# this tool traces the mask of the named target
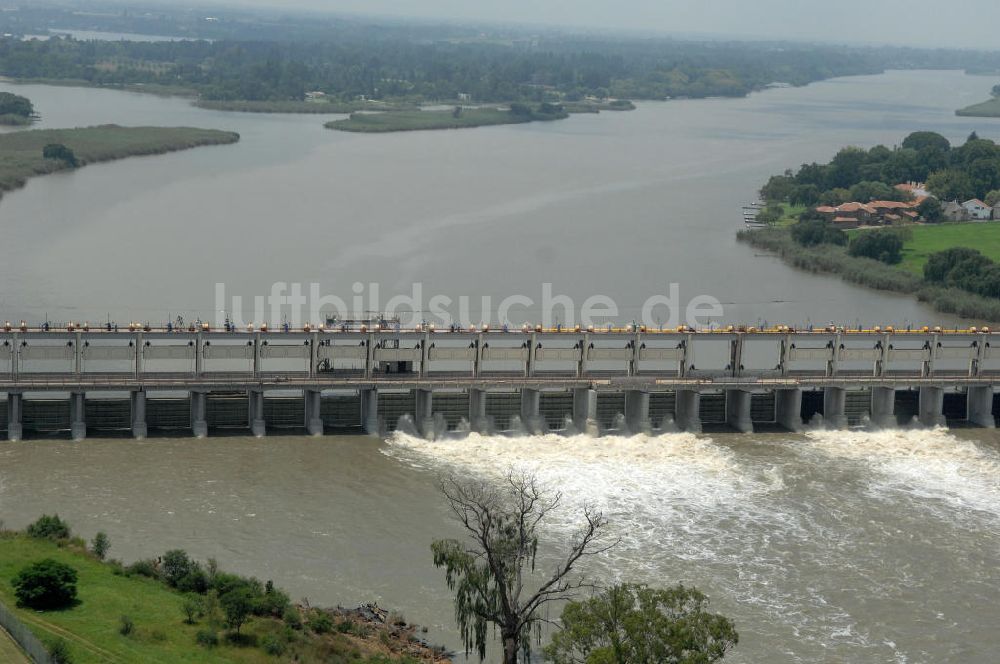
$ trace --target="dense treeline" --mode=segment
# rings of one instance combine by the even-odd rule
[[[23,79],[67,79],[108,86],[145,85],[185,86],[212,100],[301,100],[307,91],[321,91],[339,99],[369,98],[454,99],[465,93],[477,101],[543,101],[555,98],[572,101],[587,95],[661,99],[677,97],[741,96],[776,82],[800,85],[833,76],[879,72],[882,68],[877,58],[860,51],[815,47],[781,48],[763,45],[686,43],[661,40],[622,42],[543,40],[526,45],[440,41],[418,42],[401,39],[357,43],[349,41],[296,42],[250,41],[103,42],[62,39],[23,41],[9,38],[0,42],[0,75]]]
[[[789,201],[795,204],[812,205],[838,205],[848,201],[905,200],[909,195],[894,189],[895,184],[912,181],[925,182],[930,192],[941,200],[965,200],[975,197],[983,199],[1000,197],[1000,146],[973,133],[963,145],[955,147],[943,136],[934,132],[923,131],[909,134],[898,147],[875,146],[869,150],[855,147],[844,148],[827,164],[804,164],[797,172],[787,171],[782,175],[773,176],[761,190],[761,195],[767,200]]]

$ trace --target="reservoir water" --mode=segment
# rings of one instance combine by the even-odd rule
[[[274,282],[319,283],[323,292],[350,301],[354,282],[380,284],[381,304],[421,282],[425,298],[470,296],[472,321],[479,322],[480,298],[522,294],[536,301],[534,307],[515,307],[510,315],[539,322],[543,283],[581,303],[594,294],[613,298],[622,321],[636,318],[645,299],[678,284],[681,304],[702,293],[720,300],[728,321],[898,323],[944,319],[909,299],[849,286],[834,279],[797,272],[736,242],[741,211],[769,175],[806,162],[827,160],[843,145],[897,144],[912,130],[933,129],[961,142],[974,128],[987,137],[1000,133],[998,121],[955,117],[954,109],[988,95],[989,79],[952,72],[893,72],[886,75],[838,79],[803,88],[770,90],[744,99],[717,99],[641,104],[637,112],[576,116],[567,121],[455,131],[362,136],[323,129],[324,117],[220,113],[195,108],[186,100],[92,89],[1,85],[31,97],[42,116],[42,128],[101,124],[195,126],[239,131],[241,144],[92,166],[75,173],[39,178],[4,198],[0,212],[5,241],[0,246],[0,311],[8,318],[105,319],[165,321],[173,314],[215,320],[215,283],[220,282],[250,306],[254,295],[268,295]]]
[[[378,281],[386,292],[407,292],[412,281],[445,295],[536,295],[544,281],[577,299],[599,292],[615,298],[628,319],[641,299],[677,281],[685,298],[706,292],[724,301],[728,320],[944,321],[915,302],[795,271],[734,241],[740,209],[769,174],[806,162],[827,160],[842,144],[894,144],[912,130],[935,129],[958,141],[974,129],[987,138],[1000,134],[996,121],[956,118],[952,110],[985,97],[991,81],[954,72],[896,72],[760,93],[747,99],[644,104],[635,113],[576,117],[562,123],[384,136],[359,136],[326,131],[317,117],[231,115],[195,109],[185,101],[98,90],[2,85],[32,98],[49,127],[104,123],[189,125],[237,130],[241,144],[89,167],[76,173],[40,178],[0,201],[0,317],[146,318],[163,321],[171,314],[211,316],[216,281],[242,294],[266,294],[274,280],[322,283],[327,291],[349,296],[354,281]],[[601,505],[623,544],[587,567],[597,579],[694,584],[711,596],[714,608],[735,618],[742,638],[732,662],[985,663],[995,661],[1000,569],[1000,435],[988,430],[909,430],[640,437],[460,437],[430,442],[398,435],[392,439],[271,437],[265,439],[32,441],[0,444],[0,520],[20,528],[42,513],[59,512],[86,538],[103,529],[113,538],[112,556],[130,560],[176,547],[275,582],[316,605],[378,601],[431,628],[433,639],[459,646],[443,574],[431,566],[430,541],[458,534],[434,485],[443,473],[498,477],[512,466],[530,469],[567,498],[542,549],[555,550],[584,503]]]

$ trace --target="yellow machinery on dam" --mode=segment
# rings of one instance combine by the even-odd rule
[[[994,384],[1000,376],[1000,353],[991,352],[1000,337],[988,329],[854,329],[832,326],[821,329],[730,327],[710,330],[625,328],[521,328],[514,331],[482,327],[438,329],[424,325],[409,330],[389,325],[217,330],[206,325],[165,329],[133,324],[124,330],[72,325],[39,329],[7,325],[0,329],[0,394],[7,394],[0,422],[11,440],[44,435],[69,435],[79,441],[91,433],[126,433],[142,439],[152,431],[197,436],[233,432],[263,436],[269,431],[305,431],[312,435],[360,429],[374,436],[393,430],[400,418],[412,418],[415,428],[428,437],[461,427],[479,431],[518,430],[533,433],[562,429],[584,432],[652,432],[662,427],[699,432],[703,426],[726,427],[744,432],[768,426],[797,431],[816,417],[835,428],[867,422],[882,427],[915,419],[928,427],[958,421],[985,427],[995,426]]]

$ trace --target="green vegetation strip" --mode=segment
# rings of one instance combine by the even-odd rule
[[[343,131],[363,133],[379,133],[467,128],[496,125],[521,124],[539,120],[543,121],[563,119],[569,116],[566,112],[552,113],[518,113],[509,110],[491,109],[466,109],[457,115],[453,110],[439,111],[420,111],[385,113],[355,113],[349,118],[326,123],[327,128]]]
[[[845,247],[828,244],[805,247],[795,242],[787,229],[772,228],[750,231],[741,231],[738,236],[740,240],[758,248],[772,252],[794,267],[816,273],[837,274],[846,281],[871,288],[910,295],[944,313],[953,314],[964,318],[993,323],[1000,322],[1000,300],[977,295],[958,288],[938,286],[924,281],[919,273],[914,273],[914,261],[927,260],[914,257],[908,265],[907,247],[920,246],[921,241],[916,240],[916,234],[904,244],[904,261],[896,265],[888,265],[877,260],[849,255]],[[964,246],[953,243],[945,246]],[[863,230],[856,233],[872,232]]]
[[[899,267],[915,275],[922,275],[924,266],[930,254],[957,247],[966,247],[976,249],[995,262],[1000,262],[1000,223],[949,223],[937,225],[916,225],[909,227],[913,235],[903,243],[903,260]]]
[[[415,105],[355,102],[305,101],[293,101],[199,100],[194,105],[203,109],[233,112],[258,113],[319,114],[348,114],[360,111],[391,111],[416,110]]]
[[[46,643],[60,637],[70,645],[76,664],[104,662],[193,662],[268,661],[263,652],[221,646],[217,649],[207,650],[196,645],[194,638],[199,626],[184,624],[182,618],[183,597],[151,579],[115,575],[111,567],[82,554],[47,541],[18,536],[0,538],[0,598],[9,607],[14,607],[16,602],[10,581],[20,569],[35,561],[48,558],[70,565],[78,572],[79,604],[71,609],[41,613],[22,609],[14,610],[19,618]],[[118,625],[122,615],[128,615],[137,625],[137,633],[128,637],[119,634]]]
[[[956,111],[957,116],[971,117],[1000,118],[1000,98],[993,98],[989,100],[978,104],[972,105]]]
[[[135,156],[160,154],[209,145],[231,144],[239,141],[239,135],[231,132],[191,128],[134,127],[129,128],[112,125],[72,129],[21,131],[0,135],[0,192],[9,191],[23,186],[28,178],[68,169],[74,166],[65,160],[43,158],[43,150],[50,145],[64,145],[72,152],[78,165],[109,161]]]

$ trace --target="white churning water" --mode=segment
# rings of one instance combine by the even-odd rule
[[[638,580],[661,586],[681,581],[698,585],[712,597],[715,608],[736,618],[743,639],[732,659],[742,662],[775,661],[802,662],[853,661],[918,662],[947,660],[962,653],[970,661],[986,661],[983,647],[929,632],[972,622],[955,633],[986,634],[988,629],[968,606],[993,601],[962,590],[969,584],[986,582],[995,594],[1000,586],[994,575],[1000,521],[1000,455],[989,443],[964,440],[942,429],[881,431],[813,431],[801,436],[698,436],[682,433],[631,437],[541,436],[537,437],[469,436],[430,441],[398,433],[388,440],[387,455],[434,471],[501,478],[511,467],[530,471],[546,484],[563,492],[566,506],[553,525],[556,537],[571,530],[585,503],[603,508],[622,544],[589,571],[606,580]],[[988,561],[979,557],[993,543]],[[961,561],[967,566],[958,574],[953,566]]]

